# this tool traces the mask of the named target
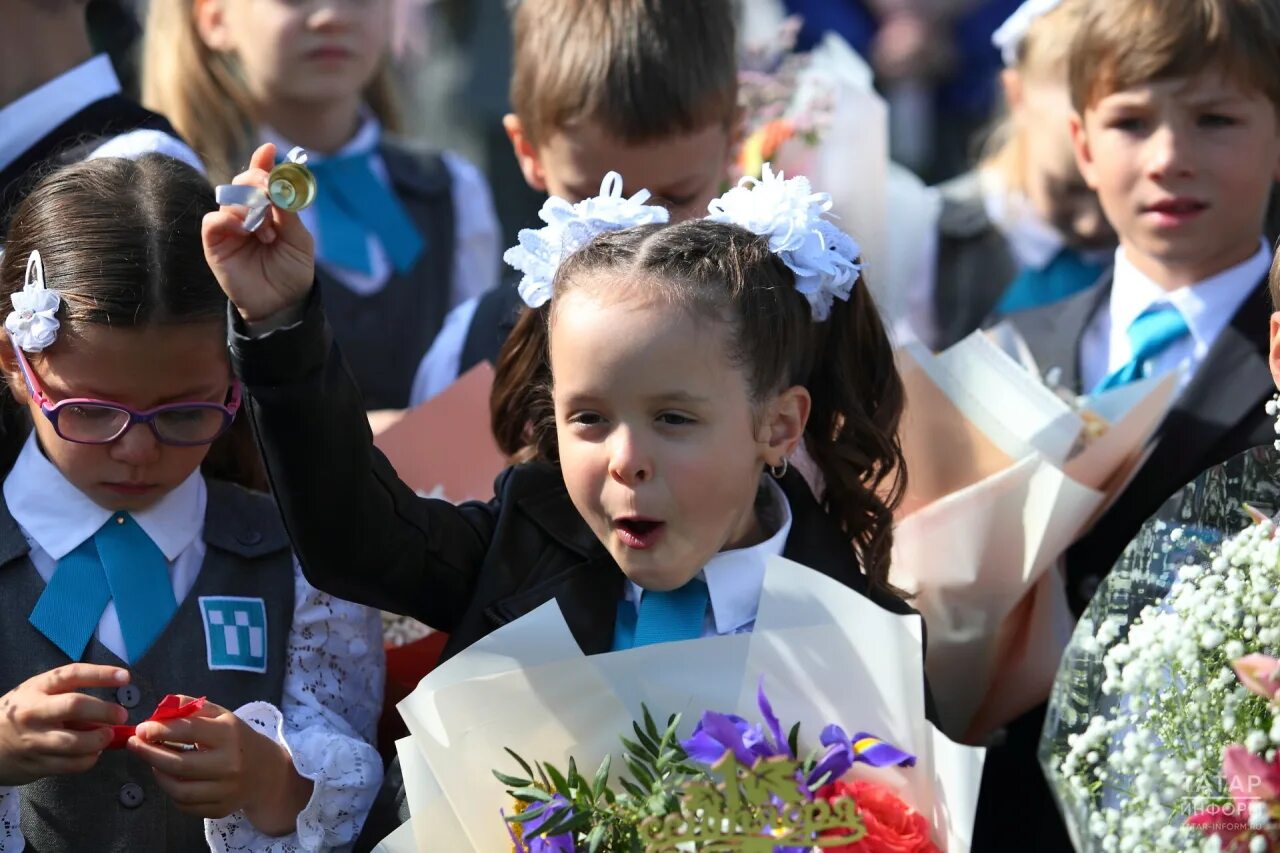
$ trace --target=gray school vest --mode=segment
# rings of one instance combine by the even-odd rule
[[[943,204],[938,223],[939,241],[935,276],[934,307],[937,337],[933,344],[936,349],[946,348],[982,326],[991,318],[999,300],[1019,271],[1005,238],[987,216],[977,171],[971,171],[938,186]]]
[[[318,266],[317,270],[326,317],[345,360],[360,389],[366,409],[406,408],[417,368],[442,325],[450,306],[453,274],[455,218],[452,197],[452,178],[439,154],[418,152],[388,139],[379,147],[394,191],[418,229],[425,246],[413,268],[406,273],[394,272],[381,290],[368,295],[357,295]]]
[[[203,696],[231,710],[256,699],[280,705],[294,605],[294,572],[289,542],[271,499],[226,483],[211,481],[203,534],[207,550],[199,578],[155,643],[131,669],[131,684],[118,689],[91,689],[84,692],[127,706],[130,725],[146,720],[166,693]],[[21,788],[21,828],[29,853],[180,853],[207,850],[202,819],[178,812],[155,782],[150,768],[125,750],[110,750],[85,774],[44,778]],[[0,497],[0,674],[0,695],[34,675],[71,662],[63,652],[30,624],[27,618],[46,585],[27,556],[28,543]],[[231,648],[245,655],[250,643],[227,646],[228,630],[249,641],[248,629],[237,628],[236,612],[255,612],[258,598],[263,602],[266,634],[256,652],[234,660],[225,656]],[[97,664],[126,665],[94,637],[81,660]],[[213,668],[232,663],[263,670]]]

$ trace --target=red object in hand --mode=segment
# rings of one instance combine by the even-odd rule
[[[206,697],[200,697],[183,703],[180,697],[176,695],[170,694],[165,696],[147,721],[162,721],[189,717],[200,711],[206,703]],[[136,733],[136,725],[112,725],[113,737],[106,749],[117,749],[125,747],[128,739]]]

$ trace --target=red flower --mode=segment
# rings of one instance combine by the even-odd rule
[[[816,794],[829,802],[846,796],[856,801],[867,834],[856,843],[823,849],[832,853],[940,853],[939,848],[930,840],[930,828],[924,817],[906,804],[887,788],[862,780],[840,781],[823,786]],[[840,834],[838,830],[825,834]]]

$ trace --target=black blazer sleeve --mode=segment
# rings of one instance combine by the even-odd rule
[[[336,348],[314,287],[299,322],[252,338],[237,313],[231,308],[229,343],[233,367],[246,387],[246,402],[278,506],[306,577],[313,585],[336,596],[394,612],[409,613],[440,630],[451,631],[474,593],[477,577],[493,537],[502,499],[455,506],[446,501],[421,498],[400,480],[384,456],[375,449],[359,391]],[[503,472],[494,494],[502,495]]]

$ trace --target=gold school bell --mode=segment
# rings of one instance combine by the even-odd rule
[[[307,154],[303,148],[297,146],[287,154],[285,161],[274,167],[268,175],[266,192],[257,187],[227,184],[220,185],[215,189],[216,202],[221,205],[241,205],[250,209],[244,223],[247,230],[255,231],[265,220],[267,210],[272,205],[283,210],[296,213],[310,205],[315,199],[317,184],[314,174],[306,168]]]

